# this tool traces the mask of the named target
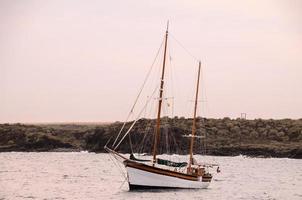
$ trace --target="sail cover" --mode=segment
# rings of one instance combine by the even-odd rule
[[[157,164],[164,165],[172,167],[184,167],[188,165],[188,163],[186,162],[175,162],[167,160],[157,158],[156,161],[157,159]],[[130,154],[130,159],[135,161],[142,162],[151,162],[151,160],[147,160],[139,159],[134,156],[134,154]]]
[[[157,163],[161,165],[171,166],[172,167],[183,167],[187,166],[188,163],[186,162],[175,162],[167,160],[157,158]]]
[[[134,154],[130,154],[130,159],[135,161],[144,162],[150,162],[150,160],[146,160],[140,159],[135,158]]]

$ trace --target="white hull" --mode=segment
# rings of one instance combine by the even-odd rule
[[[196,181],[184,179],[178,177],[163,175],[135,168],[128,166],[126,168],[128,175],[128,181],[130,188],[174,188],[195,189],[199,189],[206,188],[209,186],[210,182],[203,182],[200,180]]]

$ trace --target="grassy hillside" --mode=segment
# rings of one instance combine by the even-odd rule
[[[264,120],[260,119],[252,120],[245,120],[239,119],[233,120],[228,118],[218,119],[212,119],[198,118],[197,123],[198,135],[206,138],[197,138],[195,144],[195,152],[213,155],[237,155],[242,154],[251,156],[278,157],[302,158],[302,119],[298,120],[285,119],[279,120]],[[35,125],[13,124],[0,124],[0,151],[68,151],[87,150],[97,152],[104,152],[103,147],[111,136],[115,137],[123,123],[116,122],[111,124],[49,124]],[[190,137],[185,137],[191,133],[192,119],[179,118],[162,118],[161,137],[159,147],[159,153],[175,153],[184,154],[188,153],[188,149]],[[138,152],[151,153],[152,148],[155,120],[147,119],[140,119],[131,131],[130,136],[133,151]],[[128,135],[119,148],[120,152],[131,152]],[[126,127],[131,126],[128,123]]]

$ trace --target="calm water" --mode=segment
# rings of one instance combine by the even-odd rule
[[[116,167],[107,154],[81,153],[16,153],[0,153],[0,199],[39,199],[43,200],[76,199],[143,199],[203,199],[207,200],[236,199],[302,199],[302,160],[286,159],[277,159],[247,158],[242,156],[234,157],[197,157],[198,159],[202,158],[207,161],[220,163],[221,167],[221,173],[215,175],[214,179],[208,189],[196,190],[181,190],[138,192],[128,192],[128,185],[124,182],[124,178],[118,167]]]

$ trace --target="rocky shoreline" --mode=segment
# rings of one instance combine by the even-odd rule
[[[222,118],[224,119],[215,119],[197,118],[197,124],[198,134],[202,136],[206,136],[205,139],[197,139],[194,151],[198,154],[216,155],[223,156],[231,156],[244,155],[256,157],[273,157],[302,158],[302,119],[296,120],[289,119],[275,120],[266,120],[260,119],[250,120]],[[25,152],[32,152],[51,151],[58,152],[77,151],[104,152],[104,146],[111,136],[116,136],[122,125],[119,121],[111,124],[104,124],[100,125],[96,124],[81,125],[77,124],[50,124],[36,125],[14,124],[0,124],[0,152],[20,151]],[[160,144],[158,149],[159,153],[167,153],[188,154],[189,136],[191,131],[192,119],[176,118],[162,118],[162,123]],[[153,135],[155,124],[155,120],[151,119],[140,119],[130,133],[131,144],[133,152],[142,152],[150,154],[152,149]],[[129,137],[119,147],[119,152],[129,153],[131,150]],[[126,127],[131,126],[128,123]]]

